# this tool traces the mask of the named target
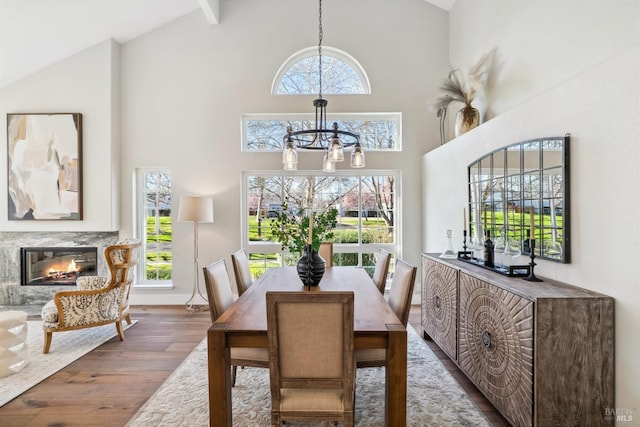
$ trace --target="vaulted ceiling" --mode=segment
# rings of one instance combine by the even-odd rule
[[[203,19],[213,24],[224,19],[218,16],[218,0],[0,0],[0,89],[45,67],[77,53],[104,40],[111,38],[120,43],[124,43],[182,16],[200,9],[203,13]],[[424,0],[445,10],[450,10],[456,0]]]

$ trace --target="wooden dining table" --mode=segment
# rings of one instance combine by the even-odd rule
[[[364,269],[355,267],[332,267],[327,269],[319,285],[309,289],[299,280],[295,267],[279,267],[269,269],[226,311],[216,321],[208,331],[208,369],[210,426],[232,426],[230,347],[268,347],[266,308],[266,291],[308,291],[312,292],[335,291],[354,291],[354,349],[386,348],[385,389],[385,426],[406,427],[407,363],[407,330],[388,304]]]

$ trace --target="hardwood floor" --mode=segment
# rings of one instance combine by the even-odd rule
[[[66,367],[7,404],[0,409],[0,427],[19,427],[124,426],[127,422],[205,336],[210,323],[209,313],[205,311],[187,315],[184,306],[138,306],[131,308],[132,318],[142,320],[125,332],[126,340],[122,342],[114,338]],[[427,340],[428,344],[461,385],[475,404],[495,427],[509,426],[507,422],[435,344]],[[421,335],[419,305],[411,309],[410,322]],[[52,345],[55,351],[55,334]]]
[[[126,340],[122,342],[114,338],[61,370],[0,409],[0,426],[58,427],[79,426],[124,426],[127,422],[204,337],[211,323],[208,311],[200,312],[187,316],[184,306],[166,307],[144,307],[131,307],[131,318],[141,320],[125,332]],[[54,334],[52,348],[54,352],[56,338]]]

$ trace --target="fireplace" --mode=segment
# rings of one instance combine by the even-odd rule
[[[97,247],[29,247],[21,249],[21,285],[75,285],[77,277],[87,275],[97,275]]]

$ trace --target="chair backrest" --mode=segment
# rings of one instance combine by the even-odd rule
[[[325,261],[325,268],[329,268],[333,266],[333,242],[321,242],[320,244],[318,253]]]
[[[377,258],[374,271],[372,277],[373,282],[382,294],[384,294],[385,287],[391,258],[391,253],[383,249],[381,249],[377,255]]]
[[[134,269],[138,262],[137,248],[141,246],[140,240],[125,240],[106,247],[104,251],[105,258],[110,274],[110,287],[117,283],[121,283],[125,282],[132,283],[133,279]]]
[[[396,260],[388,302],[390,306],[404,325],[406,327],[408,320],[417,269],[416,267],[402,260]]]
[[[206,289],[212,323],[230,307],[235,301],[228,275],[224,258],[203,267]]]
[[[135,267],[138,263],[138,250],[142,244],[139,240],[132,239],[120,241],[113,245],[107,246],[104,251],[105,258],[110,274],[108,287],[121,286],[122,290],[120,304],[120,313],[127,312],[129,305],[129,299],[130,289],[134,279]]]
[[[355,365],[353,345],[354,333],[354,292],[330,292],[267,292],[266,296],[271,390],[273,408],[279,407],[281,397],[281,389],[342,389],[343,402],[344,408],[353,408],[353,401],[355,381]]]
[[[253,279],[251,275],[249,261],[245,249],[241,249],[231,254],[232,263],[237,286],[238,295],[240,296],[253,284]]]

